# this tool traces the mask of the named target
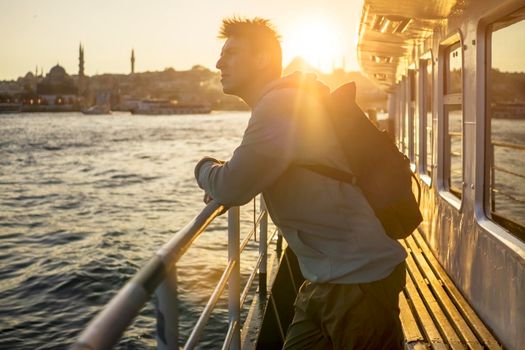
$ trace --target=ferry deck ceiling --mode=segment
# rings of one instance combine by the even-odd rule
[[[414,45],[422,42],[432,34],[435,28],[444,22],[450,16],[462,14],[465,4],[465,0],[405,0],[401,1],[383,0],[365,0],[361,17],[357,50],[359,63],[363,71],[378,85],[387,92],[393,91],[395,85],[407,67],[406,57],[410,55],[414,49]]]

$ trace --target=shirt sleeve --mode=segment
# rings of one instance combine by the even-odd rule
[[[209,159],[200,164],[196,176],[199,186],[220,203],[227,206],[243,205],[278,179],[292,163],[295,141],[294,114],[286,94],[281,91],[274,93],[270,93],[263,98],[254,109],[241,143],[235,150],[231,159],[223,163]]]

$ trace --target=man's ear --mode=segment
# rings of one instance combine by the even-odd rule
[[[259,70],[263,70],[264,69],[270,65],[271,59],[269,54],[264,52],[259,52],[261,53],[257,53],[256,60],[256,66]]]

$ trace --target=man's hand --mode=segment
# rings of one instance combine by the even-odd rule
[[[194,171],[195,177],[199,186],[199,187],[203,188],[202,187],[199,183],[199,175],[201,166],[207,162],[222,164],[223,162],[211,157],[203,157],[197,164]],[[204,193],[203,202],[206,204],[210,203],[213,199],[210,194],[206,192]]]
[[[203,187],[199,182],[200,169],[205,163],[209,162],[217,164],[223,164],[226,162],[215,159],[211,157],[205,157],[199,161],[196,166],[194,171],[195,177],[200,188],[204,188]],[[203,197],[203,201],[205,204],[209,204],[213,199],[213,198],[209,193],[205,192]],[[224,214],[229,208],[227,207],[223,207],[223,211],[218,215],[220,215]]]
[[[208,193],[204,193],[204,195],[203,200],[205,204],[209,204],[213,199]],[[218,214],[221,215],[227,212],[229,208],[230,207],[223,206],[223,210]]]

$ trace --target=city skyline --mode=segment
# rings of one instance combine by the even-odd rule
[[[216,37],[223,18],[234,15],[249,17],[259,16],[271,19],[282,37],[283,53],[283,62],[285,66],[296,56],[301,56],[314,66],[326,72],[332,68],[345,66],[347,70],[359,70],[356,58],[355,45],[362,1],[353,2],[337,1],[328,9],[321,1],[304,1],[295,0],[283,3],[272,0],[264,3],[248,3],[236,0],[221,4],[200,0],[189,3],[161,0],[150,2],[116,0],[108,3],[98,0],[87,3],[73,3],[61,0],[54,0],[45,4],[32,0],[0,4],[0,23],[3,31],[7,33],[5,46],[9,49],[0,52],[0,80],[15,79],[38,67],[46,73],[58,63],[70,74],[78,73],[78,47],[80,42],[85,50],[85,74],[90,76],[103,73],[126,74],[130,72],[130,52],[134,48],[136,57],[135,72],[158,71],[170,67],[179,70],[186,70],[195,65],[201,65],[213,70],[223,42]]]

